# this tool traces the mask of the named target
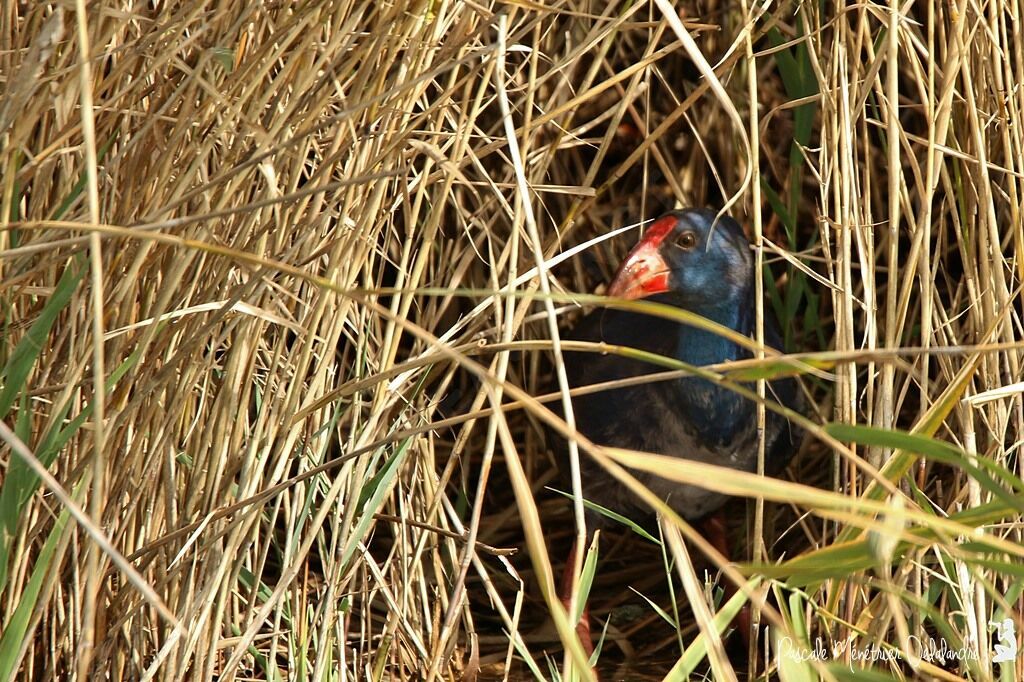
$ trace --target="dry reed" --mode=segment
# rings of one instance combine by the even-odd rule
[[[709,466],[578,445],[610,467],[651,468],[755,501],[735,523],[752,562],[724,570],[757,604],[756,618],[770,626],[744,670],[719,641],[743,592],[716,617],[696,554],[715,554],[683,521],[666,516],[663,542],[603,536],[593,591],[595,616],[611,619],[601,653],[606,673],[798,679],[1012,679],[1024,663],[992,661],[1007,617],[1021,632],[1021,433],[1021,180],[1024,176],[1024,54],[1017,34],[1022,8],[1011,0],[851,4],[719,2],[592,2],[95,2],[6,3],[0,11],[0,296],[4,313],[0,352],[0,679],[438,679],[591,677],[571,621],[555,595],[555,552],[580,532],[569,504],[551,493],[555,460],[544,430],[562,428],[544,406],[560,368],[558,336],[621,257],[642,221],[678,205],[726,206],[748,228],[766,272],[764,308],[784,320],[789,362],[766,350],[751,362],[700,370],[757,397],[766,377],[797,371],[809,398],[808,442],[783,481],[725,475]],[[942,659],[917,645],[931,640],[964,655]],[[817,638],[829,649],[825,656],[786,656],[813,650]]]

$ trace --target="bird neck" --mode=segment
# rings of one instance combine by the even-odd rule
[[[687,325],[681,325],[677,343],[677,357],[686,362],[697,366],[723,362],[738,358],[741,350],[734,342],[716,333]],[[690,310],[694,313],[744,335],[748,334],[751,326],[750,321],[749,306],[745,306],[734,300],[727,300],[721,304],[703,306]]]
[[[730,442],[748,420],[753,405],[734,392],[705,379],[694,377],[686,377],[675,382],[676,399],[700,438],[705,443],[718,445]],[[683,324],[678,337],[676,357],[691,365],[702,366],[739,359],[748,355],[745,350],[732,341],[715,333]],[[744,335],[750,334],[752,316],[745,306],[730,302],[726,305],[708,307],[692,311]]]

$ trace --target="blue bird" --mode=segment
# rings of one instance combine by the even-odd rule
[[[577,429],[596,444],[644,451],[715,464],[749,472],[756,471],[758,446],[755,402],[706,380],[692,376],[668,381],[658,381],[577,396],[572,399]],[[607,292],[612,297],[658,301],[695,313],[753,338],[755,319],[754,261],[749,242],[737,221],[708,210],[688,209],[667,214],[655,221],[622,263]],[[573,329],[569,338],[632,347],[699,366],[752,357],[748,350],[719,335],[658,317],[622,310],[601,307],[587,314]],[[564,355],[570,388],[666,371],[663,367],[618,355],[575,352]],[[580,456],[583,498],[638,521],[650,517],[652,511],[589,457]],[[681,484],[644,472],[631,472],[684,518],[696,522],[718,510],[728,498],[704,488]],[[780,472],[798,447],[799,430],[784,417],[767,410],[765,430],[766,473]],[[801,402],[796,380],[787,377],[769,382],[766,397],[799,411]],[[782,342],[776,321],[765,315],[765,344],[780,350]],[[605,516],[588,511],[587,523],[591,529],[609,524]],[[711,541],[721,548],[725,545],[724,536]]]

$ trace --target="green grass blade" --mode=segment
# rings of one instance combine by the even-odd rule
[[[17,397],[24,387],[26,381],[42,350],[59,315],[68,305],[86,271],[83,261],[80,257],[72,260],[65,269],[49,299],[43,307],[39,315],[26,334],[18,343],[0,375],[0,419],[6,418]]]
[[[666,681],[680,681],[689,679],[695,669],[707,655],[707,641],[702,632],[690,644],[673,667],[665,677]],[[738,590],[713,617],[713,626],[719,634],[723,633],[739,612],[747,600],[744,590]],[[747,583],[747,588],[754,591],[760,583],[762,578],[754,576]]]
[[[342,554],[341,565],[347,567],[360,543],[366,536],[370,525],[374,519],[374,514],[381,508],[395,481],[407,454],[412,440],[408,438],[401,442],[396,451],[387,461],[382,468],[380,474],[375,476],[364,485],[360,493],[360,499],[365,498],[360,516],[355,528],[349,536],[349,541],[344,549]]]
[[[638,523],[620,514],[586,499],[583,502],[585,507],[628,528],[638,535],[651,542],[659,546],[662,544],[660,540],[649,533]],[[573,499],[571,494],[548,486],[547,489],[569,499]]]
[[[35,610],[45,577],[51,569],[55,551],[71,514],[65,509],[60,514],[34,564],[31,575],[12,614],[7,621],[3,623],[3,631],[0,635],[0,680],[13,679],[21,646],[27,636],[32,614]]]
[[[910,433],[917,435],[931,436],[935,434],[946,418],[959,401],[972,378],[975,370],[982,358],[982,354],[974,354],[963,366],[956,377],[947,387],[943,393],[929,408]],[[891,482],[896,482],[904,476],[918,458],[914,453],[899,450],[894,452],[881,470],[882,476]],[[861,496],[863,500],[881,500],[885,495],[887,490],[875,481],[871,481]],[[840,531],[836,539],[839,543],[851,540],[860,533],[860,529],[848,527]]]
[[[5,590],[9,569],[7,559],[22,511],[39,486],[39,478],[21,458],[15,457],[9,461],[7,472],[0,487],[0,595]],[[61,427],[73,404],[69,401],[58,410],[57,418],[53,420],[53,427],[41,438],[36,455],[41,464],[49,468],[63,447],[92,415],[92,404],[87,405],[67,426]],[[138,361],[141,356],[141,349],[137,349],[112,372],[105,383],[105,390],[109,393],[118,382]]]
[[[582,616],[585,607],[587,603],[596,573],[598,554],[598,549],[599,533],[595,533],[590,547],[589,548],[583,565],[578,588],[578,597],[573,622],[578,622]]]

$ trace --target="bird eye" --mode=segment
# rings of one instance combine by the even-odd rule
[[[696,235],[691,231],[685,231],[680,236],[677,242],[679,246],[685,250],[691,249],[696,245],[697,241]]]

